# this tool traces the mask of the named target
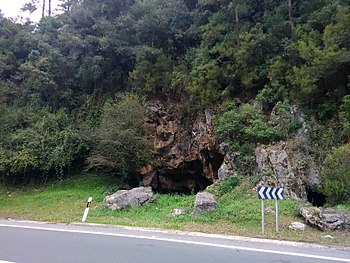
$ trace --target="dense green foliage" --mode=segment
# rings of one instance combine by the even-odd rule
[[[231,103],[225,103],[222,108],[223,114],[218,117],[215,130],[221,140],[229,144],[232,150],[239,153],[237,160],[238,169],[240,170],[242,174],[249,174],[252,172],[254,165],[254,159],[251,153],[252,153],[258,142],[267,144],[281,138],[281,134],[273,127],[267,123],[261,111],[256,106],[249,104],[244,104],[239,107]]]
[[[0,16],[0,178],[7,181],[23,182],[68,174],[71,168],[83,167],[88,159],[90,168],[102,167],[122,177],[128,177],[136,166],[144,162],[146,157],[138,150],[144,149],[143,132],[139,125],[142,109],[131,101],[118,103],[121,94],[132,92],[148,99],[161,99],[186,105],[188,114],[207,107],[221,111],[215,128],[221,140],[228,142],[235,151],[239,152],[244,174],[249,171],[252,150],[257,143],[269,143],[290,136],[300,128],[300,123],[290,116],[289,105],[297,104],[307,113],[314,126],[311,136],[319,150],[320,164],[333,147],[347,143],[350,138],[350,87],[349,83],[350,61],[350,8],[348,0],[309,0],[291,1],[291,7],[286,0],[172,0],[60,0],[61,15],[43,17],[37,25],[28,20],[22,23]],[[130,158],[132,151],[136,162],[131,165],[123,161],[117,164],[115,159]],[[35,10],[35,0],[23,9]],[[128,109],[127,103],[134,105],[136,113]],[[259,105],[252,106],[251,100],[259,101]],[[274,107],[276,115],[268,117]],[[128,120],[128,126],[119,123]],[[110,142],[130,143],[117,145]],[[230,102],[220,107],[224,101]],[[280,123],[287,120],[286,126]],[[233,105],[232,100],[240,102]]]
[[[95,132],[92,152],[88,160],[88,169],[102,170],[111,174],[117,174],[124,180],[135,178],[136,169],[147,163],[148,158],[149,148],[144,133],[143,125],[144,117],[144,111],[140,99],[133,95],[126,95],[116,102],[107,101],[103,108],[102,119],[100,125]]]
[[[346,144],[342,146],[334,149],[333,152],[328,155],[325,160],[322,174],[323,180],[323,191],[327,196],[329,202],[333,204],[342,203],[346,203],[350,201],[350,144]]]
[[[47,108],[42,108],[36,111],[30,108],[12,107],[2,109],[4,114],[0,116],[1,121],[0,132],[1,139],[0,146],[0,173],[5,181],[17,183],[20,182],[26,183],[32,179],[39,180],[46,180],[51,175],[61,178],[71,169],[73,164],[80,159],[83,159],[86,154],[88,147],[78,130],[74,127],[72,118],[62,109],[54,113],[50,112]]]

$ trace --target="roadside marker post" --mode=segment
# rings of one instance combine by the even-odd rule
[[[263,236],[265,231],[264,220],[264,200],[267,199],[272,199],[276,200],[276,232],[280,231],[279,230],[278,219],[278,200],[282,200],[283,199],[284,189],[282,188],[278,188],[266,187],[262,186],[257,188],[258,192],[258,198],[261,199],[262,204],[261,208],[262,220],[262,234]]]
[[[87,202],[86,207],[82,218],[82,222],[83,224],[86,220],[89,210],[90,206],[91,208],[92,197],[89,197]]]

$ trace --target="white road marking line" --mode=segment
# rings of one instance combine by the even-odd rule
[[[14,263],[16,262],[12,262],[8,261],[0,260],[0,263]]]
[[[343,262],[348,262],[350,263],[350,259],[332,257],[293,252],[277,251],[265,249],[252,248],[237,246],[217,244],[212,243],[183,240],[156,237],[152,236],[133,235],[113,233],[96,232],[90,231],[75,230],[59,229],[40,227],[13,225],[0,224],[0,227],[20,228],[25,229],[42,230],[47,231],[62,232],[75,233],[86,234],[99,235],[120,237],[141,239],[161,241],[168,242],[198,245],[236,250],[250,251],[255,252],[274,254],[291,256],[316,259]]]

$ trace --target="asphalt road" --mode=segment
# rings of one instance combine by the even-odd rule
[[[273,262],[288,263],[350,262],[350,248],[328,247],[291,242],[270,241],[261,239],[252,239],[228,236],[209,235],[174,231],[168,231],[97,225],[67,224],[56,224],[18,221],[0,221],[0,263],[6,262],[29,263],[48,263],[61,262],[66,263],[75,262],[121,262],[130,263],[143,262],[162,263],[166,262],[171,263],[202,263],[207,262],[224,263],[228,262],[257,263]]]

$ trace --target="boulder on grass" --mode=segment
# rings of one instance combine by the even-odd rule
[[[214,211],[217,209],[217,202],[214,195],[208,192],[200,192],[198,193],[197,193],[194,206],[193,214],[197,215],[200,214],[204,214],[209,212]]]
[[[155,198],[155,196],[153,192],[151,187],[137,187],[139,188],[134,188],[130,190],[119,190],[115,193],[111,195],[106,197],[103,202],[103,205],[112,210],[119,210],[124,208],[131,207],[140,206],[146,203],[152,202]]]

